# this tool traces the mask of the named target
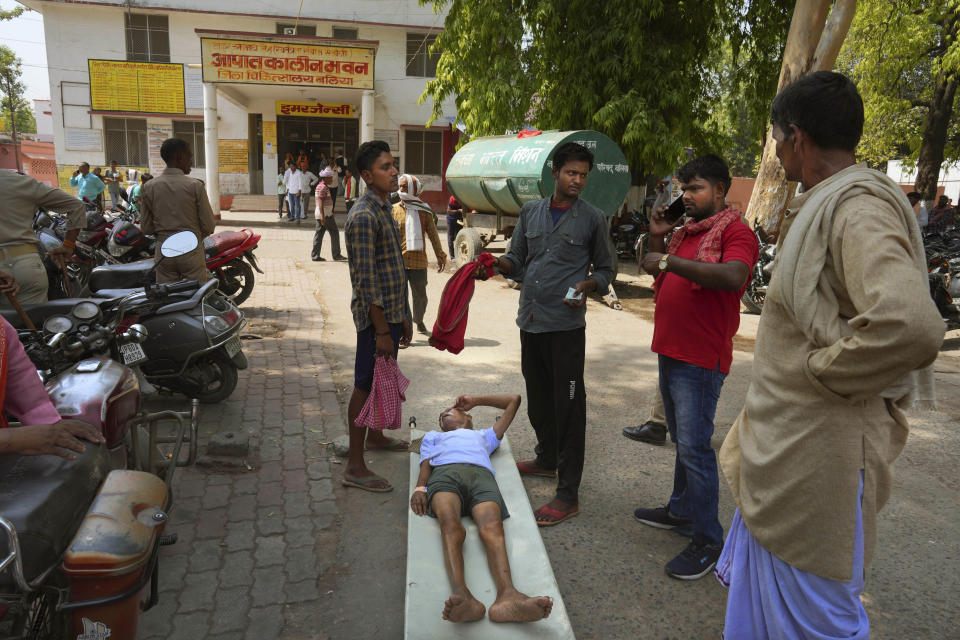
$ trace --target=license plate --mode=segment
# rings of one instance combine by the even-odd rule
[[[238,336],[233,336],[224,343],[224,347],[228,356],[228,357],[232,358],[239,353],[242,349],[241,341]]]
[[[136,364],[147,359],[144,351],[140,344],[136,343],[129,343],[127,344],[121,345],[120,350],[121,356],[125,365],[129,365]]]

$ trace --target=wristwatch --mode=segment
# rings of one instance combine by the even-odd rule
[[[668,262],[669,254],[663,254],[658,263],[658,268],[661,273],[666,272],[668,266]]]

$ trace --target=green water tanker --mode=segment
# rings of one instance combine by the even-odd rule
[[[458,150],[449,163],[445,176],[448,189],[464,207],[465,228],[456,236],[455,247],[458,266],[473,260],[487,244],[501,234],[509,240],[523,204],[553,195],[552,159],[557,148],[568,141],[585,145],[594,155],[594,165],[581,198],[599,208],[609,219],[622,205],[630,185],[630,172],[625,156],[616,143],[602,133],[590,130],[568,131],[523,132],[518,135],[484,137],[475,139]]]

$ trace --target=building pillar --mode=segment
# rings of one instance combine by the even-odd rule
[[[361,144],[373,140],[375,135],[375,114],[374,91],[368,90],[363,92],[362,96],[361,105],[360,140]]]
[[[205,180],[206,192],[215,215],[219,220],[220,212],[220,203],[218,135],[217,92],[216,83],[203,83],[203,103],[205,158]]]

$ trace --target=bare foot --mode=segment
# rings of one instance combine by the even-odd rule
[[[489,619],[494,622],[531,622],[543,619],[550,615],[553,603],[551,598],[545,596],[531,597],[517,591],[502,595],[489,609]]]
[[[442,615],[443,619],[453,622],[470,622],[482,619],[486,610],[484,605],[473,597],[467,598],[461,595],[454,594],[445,602],[445,606]]]
[[[389,481],[365,468],[347,468],[344,473],[342,484],[348,487],[354,487],[373,492],[391,492],[393,488]]]

